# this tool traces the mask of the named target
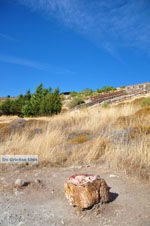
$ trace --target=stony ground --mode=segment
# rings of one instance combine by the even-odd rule
[[[97,226],[99,225],[106,226],[150,226],[150,192],[149,185],[143,182],[142,183],[133,178],[128,177],[122,173],[117,173],[107,166],[96,165],[98,166],[77,166],[65,168],[37,167],[39,168],[29,166],[23,167],[12,167],[6,168],[1,165],[0,174],[0,225],[5,226],[41,226],[56,225],[54,226],[65,225],[69,226],[74,225],[82,226],[81,225]],[[105,179],[108,184],[111,188],[113,202],[103,205],[97,205],[89,210],[82,211],[69,205],[64,195],[63,188],[63,184],[70,175],[79,173],[93,173],[98,174]],[[20,178],[29,181],[33,181],[36,179],[40,179],[42,183],[32,183],[22,189],[16,189],[13,184],[17,178]]]

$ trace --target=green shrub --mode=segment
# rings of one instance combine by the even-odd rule
[[[73,108],[78,105],[85,103],[83,99],[79,97],[77,97],[73,99],[69,105],[70,108]]]
[[[104,108],[108,108],[109,106],[109,104],[107,103],[103,103],[101,106]]]
[[[71,98],[72,97],[75,97],[79,94],[77,92],[73,91],[71,92],[70,93]]]
[[[111,86],[105,86],[100,89],[95,90],[99,93],[108,92],[108,91],[112,91],[116,90],[116,88]]]
[[[93,94],[93,90],[91,89],[88,88],[84,89],[81,93],[86,96],[91,96]]]
[[[145,107],[150,106],[150,98],[144,98],[146,99],[142,100],[141,105],[143,107]]]
[[[123,88],[122,89],[126,87],[127,86],[122,86],[119,88]]]

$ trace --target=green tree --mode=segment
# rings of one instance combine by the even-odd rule
[[[48,89],[44,88],[43,91],[43,96],[45,96],[53,91],[52,90],[50,87]]]
[[[31,94],[30,90],[27,90],[25,95],[24,96],[24,100],[27,101],[31,99]]]
[[[12,100],[11,108],[11,112],[13,115],[17,115],[20,116],[21,114],[21,110],[24,103],[24,102],[23,98],[18,98],[20,99],[17,99],[13,101]]]
[[[25,95],[20,94],[16,100],[13,100],[9,99],[9,98],[0,104],[0,114],[9,115],[29,116],[34,116],[47,115],[58,114],[61,110],[62,106],[61,99],[59,92],[59,89],[55,89],[53,93],[51,88],[43,88],[43,84],[41,83],[36,89],[36,91],[32,94],[31,95],[30,90],[27,91]]]
[[[62,107],[61,100],[59,93],[59,91],[57,88],[52,94],[52,90],[51,88],[45,89],[47,88],[43,88],[43,84],[41,83],[36,89],[35,94],[34,92],[28,100],[27,100],[22,108],[22,114],[26,116],[32,116],[49,115],[56,114],[60,112]],[[25,96],[29,96],[29,94]]]
[[[59,89],[54,89],[56,90],[52,93],[49,93],[45,96],[44,97],[41,103],[40,110],[40,114],[43,115],[51,115],[60,113],[62,107],[61,98],[59,94]]]
[[[27,116],[36,116],[40,115],[40,106],[43,96],[43,84],[41,83],[36,89],[35,93],[32,94],[30,98],[31,99],[28,99],[25,103],[25,104],[22,108],[22,113]],[[26,97],[28,97],[29,93],[27,93]]]
[[[23,116],[22,115],[22,109],[26,102],[30,100],[31,96],[31,94],[29,90],[28,90],[24,96],[21,94],[19,95],[17,99],[12,102],[11,111],[13,115]]]
[[[21,113],[25,116],[34,116],[32,109],[32,106],[30,100],[26,101],[26,102],[25,106],[24,104],[21,110]]]
[[[12,113],[12,108],[11,110],[13,102],[13,101],[9,99],[6,99],[5,101],[1,103],[1,114],[4,115],[11,115]]]
[[[0,117],[2,114],[1,103],[0,104]]]
[[[45,96],[46,96],[51,93],[51,88],[46,89],[45,87],[43,90],[43,85],[42,83],[36,88],[36,92],[32,95],[30,102],[31,100],[32,111],[32,115],[40,115],[41,113],[41,109],[40,111],[41,105],[41,103]]]

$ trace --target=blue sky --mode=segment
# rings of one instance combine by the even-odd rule
[[[50,0],[0,0],[0,96],[4,96],[8,95],[15,96],[26,91],[29,87],[32,92],[41,81],[45,87],[59,87],[61,91],[67,91],[74,90],[79,91],[88,88],[96,89],[106,85],[115,86],[115,87],[150,81],[150,0]]]

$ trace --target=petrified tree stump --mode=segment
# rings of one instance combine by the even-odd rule
[[[110,201],[110,195],[109,188],[106,183],[104,179],[100,178],[100,176],[96,175],[80,174],[82,175],[74,175],[70,177],[64,185],[64,188],[65,194],[70,204],[71,205],[80,207],[84,209],[84,208],[88,208],[92,206],[97,203],[105,203],[109,201]]]

